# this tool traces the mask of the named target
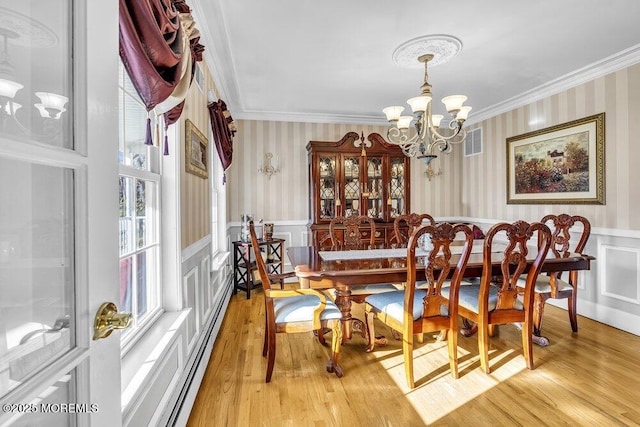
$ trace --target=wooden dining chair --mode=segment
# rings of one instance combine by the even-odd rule
[[[352,250],[361,250],[372,249],[376,247],[376,226],[375,222],[371,217],[354,215],[352,216],[339,216],[333,219],[330,223],[330,233],[333,249]],[[359,285],[351,287],[351,300],[358,303],[362,303],[367,295],[374,293],[384,292],[397,289],[391,284],[385,283],[383,284]],[[341,224],[345,229],[338,228]]]
[[[423,224],[423,221],[427,220],[430,225],[435,225],[435,220],[430,214],[424,214],[410,213],[412,214],[400,215],[394,219],[393,227],[394,225],[394,233],[393,242],[399,247],[403,247],[407,244],[409,237],[413,234],[414,230]],[[404,229],[406,224],[406,232]]]
[[[369,249],[375,247],[376,229],[375,221],[371,217],[359,215],[354,215],[350,216],[337,216],[330,221],[329,230],[332,247],[348,250],[353,249]]]
[[[323,332],[326,328],[332,331],[331,355],[326,368],[328,372],[334,372],[338,377],[342,377],[343,373],[338,363],[342,338],[341,313],[338,307],[323,294],[313,289],[296,289],[292,290],[272,289],[271,284],[280,283],[281,275],[268,275],[266,263],[261,255],[253,221],[249,225],[252,246],[254,250],[256,263],[263,287],[265,298],[265,335],[262,355],[267,357],[267,369],[265,382],[270,383],[274,366],[276,349],[276,333],[293,333],[317,331],[319,340],[324,344]]]
[[[520,220],[513,223],[497,223],[489,229],[484,240],[482,277],[479,284],[460,286],[458,294],[458,311],[459,315],[478,325],[478,342],[481,366],[485,373],[490,373],[488,351],[488,337],[494,335],[495,325],[521,322],[523,352],[528,369],[534,369],[532,345],[532,331],[535,281],[539,274],[551,242],[551,232],[546,225],[538,222],[530,223]],[[532,241],[537,243],[535,258],[527,270],[528,260],[530,247],[526,246]],[[501,260],[501,271],[497,276],[492,270],[492,256],[498,255]],[[506,248],[502,251],[494,253],[494,245],[501,244],[506,241]],[[525,286],[521,288],[517,287],[518,279],[526,274]],[[443,291],[445,298],[448,292]]]
[[[365,300],[366,323],[368,331],[369,341],[367,351],[372,351],[374,347],[375,326],[374,318],[402,334],[404,365],[407,384],[410,388],[414,388],[413,354],[414,335],[428,332],[447,331],[450,370],[453,377],[458,378],[457,342],[458,332],[458,312],[457,295],[473,244],[473,234],[469,225],[442,223],[437,225],[423,225],[416,229],[409,239],[407,249],[407,283],[405,289],[368,296]],[[453,241],[461,234],[465,241],[455,267],[451,265],[452,258],[451,247]],[[433,247],[426,256],[420,257],[415,254],[423,236],[430,238]],[[417,269],[423,269],[428,286],[423,289],[416,289]],[[445,286],[449,290],[447,299],[443,297],[442,291]]]
[[[571,326],[573,332],[578,332],[576,307],[577,299],[578,271],[563,272],[559,271],[539,275],[535,283],[535,301],[533,331],[535,335],[540,336],[545,303],[547,299],[568,299],[568,313]],[[581,216],[571,216],[567,214],[555,215],[551,214],[543,217],[541,222],[549,225],[552,230],[552,237],[550,250],[556,258],[566,258],[572,253],[582,254],[590,234],[591,227],[589,221]],[[573,228],[575,237],[579,232],[577,241],[572,241],[571,232]],[[525,279],[519,279],[518,286],[525,287]],[[582,230],[577,232],[574,226],[580,224]],[[567,280],[562,280],[563,275]]]

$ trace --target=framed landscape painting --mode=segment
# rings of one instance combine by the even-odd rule
[[[513,137],[507,138],[507,204],[605,204],[604,162],[605,124],[605,114],[601,113],[596,115]]]

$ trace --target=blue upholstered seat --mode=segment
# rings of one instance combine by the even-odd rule
[[[550,281],[550,276],[544,275],[538,275],[535,285],[535,293],[549,293],[552,291]],[[566,291],[570,291],[574,288],[567,282],[563,280],[556,278],[556,288],[558,292]],[[517,287],[525,288],[526,278],[520,278],[517,282]]]
[[[275,317],[275,323],[288,323],[309,321],[313,320],[314,310],[321,301],[316,295],[301,295],[299,296],[280,298],[273,298]],[[336,304],[329,300],[327,300],[325,308],[320,315],[320,320],[341,319],[342,314]]]
[[[388,292],[397,290],[397,287],[391,284],[377,284],[373,285],[364,285],[352,286],[351,291],[351,295],[367,295]]]
[[[404,297],[405,291],[401,290],[396,290],[390,292],[380,293],[371,295],[366,298],[365,302],[380,312],[376,314],[380,320],[385,321],[384,316],[390,316],[402,323],[404,306]],[[414,295],[413,314],[413,319],[416,320],[423,316],[423,306],[422,301],[426,295],[426,292],[421,290],[416,290]]]
[[[427,281],[416,281],[416,289],[428,289],[429,286]],[[463,286],[473,284],[475,279],[461,279],[460,285]],[[443,288],[445,287],[449,287],[450,285],[450,280],[445,280],[443,283]]]
[[[478,313],[478,294],[479,296],[480,285],[472,284],[460,286],[459,291],[459,306]],[[488,311],[492,311],[495,310],[497,304],[499,287],[495,286],[491,286],[489,289]],[[514,309],[519,310],[523,310],[522,300],[519,297],[516,301]],[[450,289],[447,287],[442,287],[442,293],[443,297],[448,298]]]

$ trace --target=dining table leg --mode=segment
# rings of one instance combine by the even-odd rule
[[[368,335],[365,323],[360,319],[353,317],[351,311],[352,304],[351,297],[351,292],[350,288],[336,288],[335,293],[335,302],[342,314],[341,322],[343,327],[342,342],[343,343],[350,341],[355,333],[361,336],[368,342]]]
[[[351,307],[352,307],[351,292],[350,288],[335,288],[335,302],[342,314],[341,322],[343,327],[342,338],[342,343],[349,342],[352,338],[354,333],[362,336],[366,343],[369,341],[368,336],[368,331],[365,322],[358,318],[352,316]],[[381,347],[387,345],[388,341],[385,336],[375,336],[375,345]]]

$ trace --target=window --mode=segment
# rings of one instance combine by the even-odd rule
[[[145,328],[161,310],[160,285],[160,257],[159,232],[160,180],[157,147],[145,145],[146,125],[147,115],[146,110],[121,63],[120,65],[119,78],[119,206],[120,311],[133,313],[133,324],[121,334],[123,346],[132,341],[139,331]]]

